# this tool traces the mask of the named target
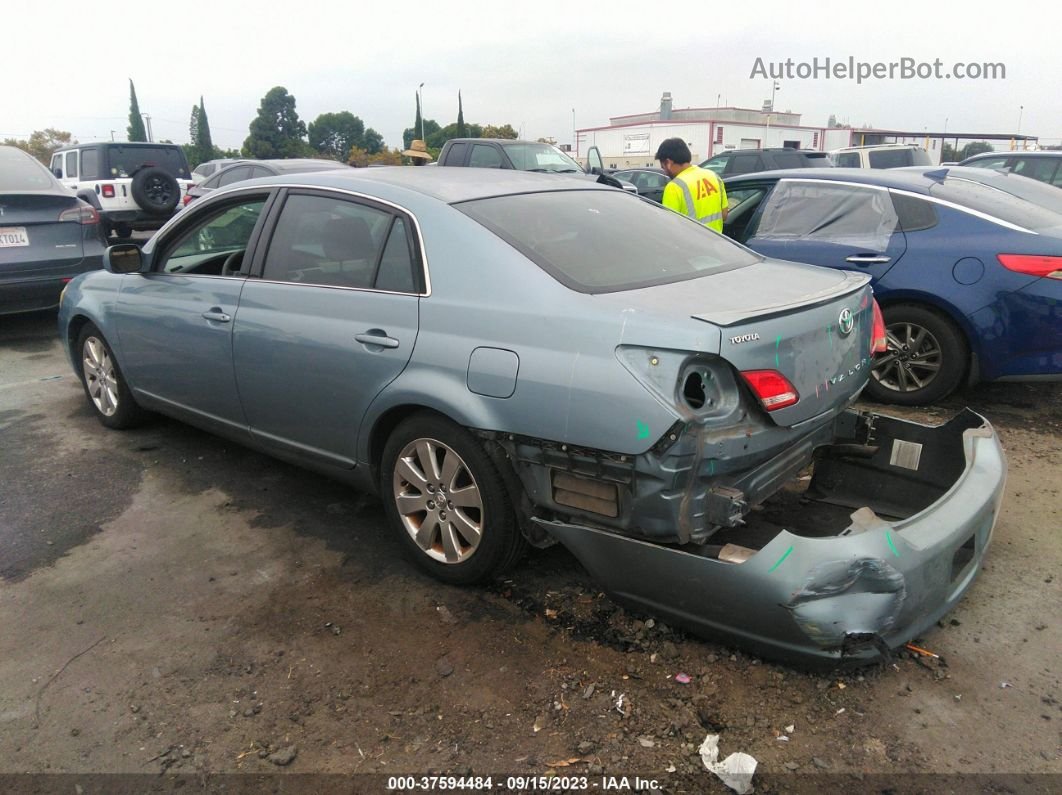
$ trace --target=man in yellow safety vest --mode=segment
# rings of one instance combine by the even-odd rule
[[[691,165],[692,156],[689,147],[681,138],[669,138],[661,143],[655,156],[662,168],[672,179],[664,188],[662,200],[663,206],[687,216],[721,234],[729,207],[724,186],[714,172]]]

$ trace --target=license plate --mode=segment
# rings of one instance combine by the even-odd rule
[[[0,227],[0,247],[12,247],[29,246],[30,242],[25,227]]]

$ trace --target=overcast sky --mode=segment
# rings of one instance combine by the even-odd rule
[[[513,125],[529,138],[548,136],[570,143],[573,126],[583,127],[606,125],[610,116],[652,111],[665,90],[672,92],[675,108],[728,105],[756,108],[770,95],[771,80],[749,77],[759,57],[765,62],[835,60],[943,62],[945,72],[956,62],[1003,63],[1005,80],[892,80],[781,79],[775,107],[802,113],[804,125],[823,126],[831,114],[846,123],[920,131],[1017,133],[1034,134],[1050,145],[1062,142],[1062,64],[1054,16],[1036,25],[1032,8],[1011,24],[999,24],[998,5],[977,2],[796,4],[788,0],[763,0],[751,5],[694,2],[520,2],[464,0],[389,3],[373,2],[237,3],[225,0],[154,3],[101,0],[89,5],[64,1],[50,5],[47,17],[30,2],[4,3],[4,45],[0,52],[5,102],[0,118],[0,137],[27,137],[34,130],[52,127],[72,132],[79,141],[125,139],[129,108],[128,79],[134,80],[141,111],[150,115],[155,138],[187,143],[190,111],[203,95],[215,145],[240,147],[264,93],[281,84],[296,98],[298,114],[307,124],[322,112],[351,111],[396,147],[415,116],[415,90],[422,81],[425,116],[444,125],[456,120],[458,89],[462,91],[466,122]]]

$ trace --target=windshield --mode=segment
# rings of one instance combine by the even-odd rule
[[[757,262],[761,257],[677,213],[619,191],[605,190],[567,191],[504,196],[459,203],[454,206],[497,234],[567,287],[580,292],[595,293],[613,292],[693,279]]]
[[[942,183],[930,187],[930,195],[965,206],[1024,228],[1038,231],[1062,227],[1062,200],[1051,194],[1058,189],[1037,183],[1033,180],[1012,175],[998,175],[998,179],[986,179],[995,176],[997,172],[985,171],[984,182],[975,176],[969,178],[949,175]]]
[[[576,161],[551,145],[542,143],[515,143],[503,145],[506,153],[516,169],[528,171],[541,171],[567,173],[582,173],[582,169]]]
[[[183,153],[178,147],[162,146],[130,146],[112,145],[107,147],[110,177],[115,178],[125,178],[133,176],[135,172],[144,167],[158,166],[175,178],[188,178],[189,174]]]

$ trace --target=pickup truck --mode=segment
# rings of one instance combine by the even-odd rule
[[[552,145],[535,141],[508,139],[456,138],[445,142],[438,159],[438,166],[510,169],[561,174],[590,180],[637,193],[634,185],[602,172],[600,168],[591,168],[588,173],[573,159]],[[596,162],[601,163],[599,155]]]

